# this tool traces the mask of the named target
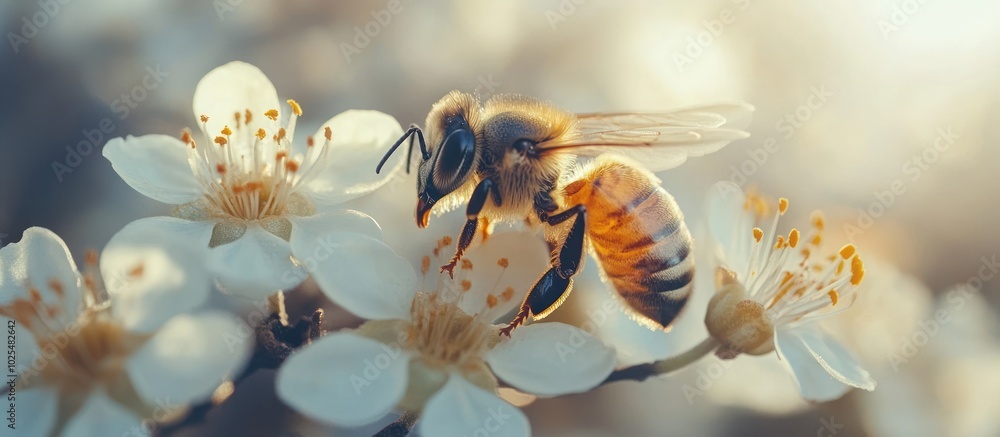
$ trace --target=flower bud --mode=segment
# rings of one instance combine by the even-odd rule
[[[720,266],[716,272],[716,282],[717,292],[712,298],[708,306],[705,322],[710,335],[722,344],[719,350],[719,356],[725,358],[734,358],[737,354],[762,355],[774,350],[773,337],[774,327],[762,304],[751,298],[743,286],[735,278],[734,273]]]

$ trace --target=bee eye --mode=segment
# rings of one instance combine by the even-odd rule
[[[456,129],[447,136],[443,142],[439,152],[435,168],[435,177],[439,183],[439,187],[453,187],[471,168],[474,160],[475,150],[475,136],[467,129]]]

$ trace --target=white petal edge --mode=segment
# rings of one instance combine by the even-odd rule
[[[188,148],[180,139],[165,135],[152,134],[136,137],[130,135],[124,138],[119,137],[109,140],[101,154],[111,162],[113,168],[128,185],[140,193],[152,199],[169,204],[178,205],[196,200],[203,195],[204,189],[195,177],[188,162]]]
[[[289,216],[288,220],[292,222],[292,230],[290,240],[294,255],[295,247],[307,247],[310,241],[315,241],[325,235],[335,232],[350,232],[362,234],[377,239],[382,240],[382,231],[378,223],[371,217],[363,213],[352,210],[336,210],[309,216]]]
[[[112,237],[100,256],[100,267],[106,288],[112,300],[112,316],[130,331],[148,333],[153,331],[175,315],[187,312],[202,305],[208,298],[211,288],[211,276],[205,267],[208,251],[196,240],[169,232],[156,224],[165,224],[163,220],[147,220],[131,222]]]
[[[852,387],[873,391],[876,383],[869,373],[863,369],[854,357],[831,337],[814,327],[802,327],[795,329],[776,329],[774,341],[777,353],[784,364],[792,373],[803,398],[814,401],[827,401],[836,399],[842,396]]]
[[[102,390],[95,390],[89,396],[82,407],[68,422],[61,435],[65,437],[99,437],[133,435],[148,435],[143,424],[143,419],[112,400]]]
[[[522,437],[531,435],[530,425],[527,418],[521,410],[498,397],[466,381],[460,376],[453,374],[442,388],[429,399],[418,425],[419,435],[430,436],[453,436],[488,435],[492,437]]]
[[[366,235],[350,232],[333,232],[314,240],[298,241],[294,249],[297,257],[311,274],[320,288],[331,300],[359,317],[376,320],[395,319],[408,320],[410,307],[418,286],[418,277],[409,262],[398,255],[382,241]]]
[[[241,320],[227,313],[214,311],[174,317],[169,321],[128,360],[126,367],[136,391],[150,403],[165,402],[175,405],[183,405],[204,401],[224,381],[235,376],[247,363],[253,348],[252,329]]]
[[[277,132],[277,121],[272,121],[263,114],[270,109],[282,110],[275,87],[264,73],[256,66],[240,61],[233,61],[210,71],[200,80],[195,89],[193,100],[193,110],[195,118],[201,127],[200,115],[205,115],[209,117],[206,134],[209,140],[220,134],[223,127],[229,125],[233,130],[237,129],[234,117],[234,113],[244,114],[246,110],[251,110],[252,118],[250,125],[240,128],[249,133],[256,132],[258,128],[264,128],[268,134]],[[233,147],[245,147],[253,144],[252,141],[235,141]]]
[[[403,134],[402,128],[392,116],[378,111],[370,110],[348,110],[332,118],[322,125],[314,137],[317,143],[325,142],[324,133],[326,127],[331,128],[332,138],[326,157],[326,162],[318,163],[321,167],[319,174],[307,183],[306,188],[311,198],[319,205],[332,205],[339,204],[372,192],[390,180],[403,163],[406,153],[401,147],[389,160],[378,175],[374,172],[375,167],[391,145]]]
[[[377,421],[391,411],[402,398],[407,388],[410,355],[404,350],[388,346],[376,341],[350,333],[332,333],[293,353],[278,371],[276,383],[277,396],[285,403],[297,411],[316,420],[344,427],[357,427]]]
[[[502,341],[489,352],[486,359],[491,368],[499,378],[522,391],[543,396],[555,396],[589,391],[604,381],[613,370],[616,363],[615,351],[590,334],[576,327],[556,322],[526,325],[514,331],[510,339]]]
[[[31,299],[29,288],[36,289],[44,303],[61,308],[57,319],[65,325],[74,322],[82,306],[79,275],[76,266],[66,245],[60,237],[50,230],[39,227],[31,227],[24,231],[20,241],[0,248],[0,305],[5,305],[16,299]],[[61,294],[49,284],[54,281],[61,285]]]
[[[266,231],[258,223],[250,223],[244,235],[235,241],[210,249],[209,260],[210,269],[217,275],[218,285],[225,292],[254,299],[262,299],[281,290],[288,290],[300,284],[306,277],[299,266],[295,265],[291,258],[292,251],[288,242]]]
[[[23,391],[17,386],[15,406],[18,413],[17,435],[32,436],[48,436],[52,431],[57,419],[59,399],[59,395],[57,391],[46,388],[28,389]],[[6,401],[4,410],[6,414],[10,401]],[[6,428],[8,423],[1,425]]]

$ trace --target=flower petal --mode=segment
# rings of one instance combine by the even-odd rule
[[[860,366],[854,357],[831,337],[813,327],[802,327],[797,329],[777,329],[775,335],[775,344],[778,355],[792,373],[803,397],[815,401],[826,401],[836,399],[845,394],[851,386],[873,391],[876,384],[870,374]]]
[[[19,242],[12,243],[0,249],[0,305],[6,305],[15,300],[32,298],[30,290],[37,290],[42,300],[46,305],[61,308],[57,318],[64,324],[73,323],[82,306],[82,300],[80,295],[79,276],[76,266],[65,243],[52,231],[39,227],[33,227],[24,231],[22,238]]]
[[[208,298],[211,287],[211,277],[205,267],[208,251],[200,247],[194,240],[181,237],[148,224],[153,222],[140,220],[129,224],[111,238],[100,259],[100,267],[106,288],[112,300],[112,316],[130,331],[147,333],[151,332],[175,315],[187,312],[201,305]]]
[[[203,195],[204,189],[195,177],[188,162],[187,146],[179,139],[165,135],[154,134],[137,137],[129,135],[125,138],[116,138],[109,140],[101,154],[111,162],[113,168],[128,185],[140,193],[150,198],[164,203],[178,205],[196,200]]]
[[[310,239],[314,241],[330,233],[337,232],[350,232],[362,234],[377,239],[382,240],[382,231],[373,218],[361,212],[350,210],[336,210],[309,216],[288,216],[293,225],[290,240],[293,249],[298,246],[305,246]]]
[[[268,134],[276,133],[277,122],[266,117],[264,113],[272,109],[281,110],[280,103],[274,86],[264,73],[256,66],[240,61],[233,61],[214,69],[205,75],[196,86],[193,99],[193,110],[196,121],[203,115],[209,116],[206,135],[211,139],[218,135],[225,126],[229,125],[233,130],[237,129],[234,117],[235,113],[244,114],[248,109],[252,115],[251,123],[243,128],[246,132],[253,133],[259,128],[264,128]],[[234,141],[235,147],[252,145],[253,141]]]
[[[68,422],[62,433],[63,437],[99,437],[133,435],[148,435],[143,424],[143,419],[111,399],[102,390],[94,390],[87,399],[82,407]]]
[[[26,412],[17,423],[17,435],[32,436],[49,436],[57,419],[59,400],[59,395],[57,391],[46,388],[30,389],[23,391],[18,385],[16,395],[16,404],[17,412]],[[5,422],[4,427],[8,426]]]
[[[715,183],[708,195],[708,221],[711,240],[718,245],[717,250],[721,250],[718,256],[728,268],[741,275],[746,271],[751,253],[752,230],[754,225],[744,206],[746,197],[742,189],[734,183],[727,181]]]
[[[576,327],[556,322],[526,325],[515,331],[510,339],[503,341],[491,350],[485,359],[498,377],[522,391],[544,396],[554,396],[588,391],[604,381],[614,368],[616,361],[615,351],[590,334]]]
[[[276,390],[279,398],[294,409],[314,419],[345,427],[357,427],[376,421],[391,411],[403,397],[407,387],[410,355],[404,350],[390,347],[379,342],[350,333],[340,333],[330,334],[292,354],[277,372]]]
[[[305,278],[301,268],[295,265],[291,258],[291,247],[288,242],[266,231],[258,223],[250,223],[244,235],[232,242],[210,249],[209,264],[212,271],[217,274],[219,287],[225,291],[254,299],[260,299],[272,294],[279,290],[288,290],[300,284]]]
[[[390,115],[371,110],[348,110],[328,120],[314,137],[317,143],[325,142],[324,131],[327,126],[332,132],[331,150],[327,150],[326,161],[315,163],[320,167],[318,175],[307,183],[306,188],[312,198],[319,204],[335,205],[371,192],[386,183],[401,166],[406,155],[406,150],[400,150],[393,155],[379,174],[374,173],[375,167],[391,145],[402,135],[403,131],[398,122]]]
[[[529,436],[531,432],[527,417],[516,407],[506,402],[497,396],[471,384],[458,375],[452,375],[442,389],[430,398],[418,423],[420,435],[433,436],[488,435],[492,437],[509,436],[515,437]]]
[[[334,232],[317,239],[295,240],[294,249],[297,257],[311,274],[322,291],[333,301],[359,317],[378,320],[389,319],[408,319],[410,306],[418,285],[417,276],[409,262],[396,254],[383,242],[370,236],[352,232]]]
[[[243,368],[252,352],[253,342],[247,340],[253,331],[245,323],[230,314],[218,312],[180,315],[171,319],[129,359],[126,367],[136,390],[143,398],[150,402],[166,400],[179,406],[206,400],[221,383]]]

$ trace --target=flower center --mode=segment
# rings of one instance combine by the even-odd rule
[[[442,365],[453,365],[460,368],[475,365],[482,361],[483,354],[492,346],[491,341],[496,335],[485,320],[468,315],[454,302],[445,302],[438,293],[418,293],[414,298],[411,309],[411,322],[407,334],[408,345],[413,349],[419,351],[425,357],[433,359]]]
[[[51,280],[43,290],[54,299],[44,300],[40,289],[28,283],[28,296],[14,300],[0,308],[0,314],[11,318],[35,336],[40,352],[38,356],[28,358],[32,362],[18,375],[25,384],[31,383],[37,375],[46,383],[71,391],[84,391],[95,385],[112,383],[122,372],[127,358],[146,338],[129,332],[108,318],[110,308],[103,290],[103,285],[93,279],[94,275],[87,273],[83,282],[84,306],[80,312],[67,311],[67,306],[74,304],[67,299],[64,285],[56,279]],[[87,256],[88,266],[96,268],[96,253],[90,251]]]
[[[233,128],[227,125],[218,133],[207,131],[208,116],[201,115],[202,129],[212,141],[204,143],[196,143],[189,132],[185,131],[180,139],[190,146],[189,154],[193,170],[205,191],[205,201],[212,216],[226,216],[244,220],[254,220],[291,213],[301,215],[310,209],[312,205],[296,205],[306,199],[296,193],[298,187],[306,183],[319,172],[329,150],[332,137],[331,129],[327,127],[324,134],[325,141],[317,145],[313,137],[307,138],[307,150],[305,154],[292,155],[292,142],[297,117],[302,114],[300,106],[293,100],[288,100],[293,110],[286,128],[281,127],[275,132],[268,132],[263,128],[252,129],[253,113],[248,109],[243,113],[235,113]],[[273,122],[277,122],[279,115],[278,109],[270,109],[263,114]]]

